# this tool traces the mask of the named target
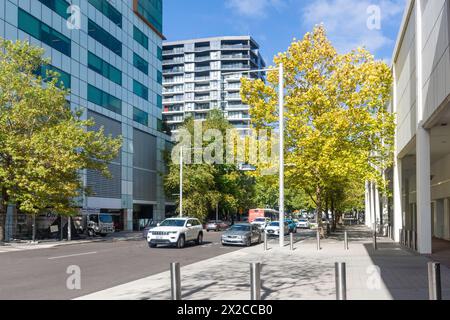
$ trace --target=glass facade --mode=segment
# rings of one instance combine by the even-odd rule
[[[141,124],[145,126],[148,126],[148,113],[145,112],[135,107],[133,107],[133,120],[136,122]]]
[[[81,209],[94,208],[113,211],[121,216],[118,230],[133,230],[133,219],[139,219],[139,214],[133,210],[134,204],[151,203],[155,220],[165,219],[165,198],[162,177],[157,173],[164,171],[163,151],[170,137],[160,131],[162,118],[158,95],[162,95],[162,86],[159,82],[162,70],[161,51],[163,36],[137,12],[137,1],[131,0],[0,0],[0,39],[29,41],[32,45],[43,49],[48,65],[36,68],[35,75],[42,75],[45,82],[55,77],[59,86],[69,89],[66,98],[69,109],[83,112],[82,119],[94,119],[93,131],[103,128],[106,135],[122,136],[123,144],[117,156],[108,166],[112,178],[107,178],[91,170],[83,170],[79,172],[84,185],[93,191],[75,200]],[[66,22],[69,15],[78,13],[76,8],[66,13],[72,4],[80,7],[81,20],[80,29],[72,29]],[[49,77],[45,77],[48,70],[56,71]],[[75,26],[78,21],[71,20]]]
[[[89,0],[89,3],[111,20],[114,24],[121,28],[122,28],[122,17],[121,13],[110,4],[108,0]]]
[[[161,95],[157,94],[157,101],[156,106],[161,109],[162,109],[163,104],[163,100]]]
[[[137,10],[139,14],[143,17],[160,33],[162,33],[163,19],[163,5],[162,0],[137,0]]]
[[[70,57],[71,55],[71,43],[70,39],[55,30],[42,22],[20,8],[18,11],[18,28],[62,53]]]
[[[98,73],[119,85],[122,85],[122,75],[121,71],[99,57],[90,52],[88,52],[88,68]]]
[[[88,87],[88,101],[89,101],[106,109],[116,113],[118,114],[122,114],[122,104],[121,100],[95,87],[89,84]]]
[[[47,71],[51,71],[56,72],[60,75],[57,76],[58,80],[57,85],[61,88],[70,89],[71,87],[71,77],[69,73],[62,71],[62,70],[51,65],[43,65],[37,70],[36,75],[41,76],[43,81],[45,82],[53,80],[53,76],[47,74]]]
[[[149,65],[147,61],[135,53],[133,55],[133,64],[137,69],[141,71],[145,74],[148,75],[149,67]]]
[[[161,71],[157,71],[157,82],[162,85],[163,79],[163,75]]]
[[[133,38],[146,49],[148,50],[149,46],[149,38],[140,30],[135,26],[133,26]]]
[[[88,34],[94,39],[121,57],[122,55],[122,43],[90,19],[88,21]]]
[[[66,12],[68,11],[67,10],[70,5],[66,0],[39,0],[40,2],[55,12],[63,18],[65,19],[69,18],[70,14]]]
[[[157,47],[157,58],[161,61],[163,61],[163,49],[161,47]]]
[[[135,80],[133,80],[133,92],[137,95],[146,100],[148,100],[148,88],[139,82]]]

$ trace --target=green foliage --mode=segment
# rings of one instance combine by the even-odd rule
[[[73,113],[67,105],[66,97],[69,92],[61,88],[57,73],[48,73],[42,77],[36,75],[41,66],[49,62],[43,58],[43,49],[34,47],[26,42],[13,42],[0,39],[0,216],[0,242],[3,238],[4,221],[8,204],[15,203],[20,211],[30,214],[37,214],[49,208],[63,215],[69,215],[74,212],[75,198],[85,193],[79,171],[85,169],[97,170],[108,176],[107,164],[116,157],[121,146],[121,138],[114,139],[104,135],[104,131],[88,131],[95,124],[90,120],[81,120],[81,112]]]
[[[194,163],[183,165],[183,215],[195,217],[203,220],[207,218],[208,214],[215,211],[217,204],[221,211],[226,211],[232,213],[238,212],[240,208],[247,209],[252,206],[253,192],[253,178],[238,170],[237,165],[223,164],[210,164],[202,162],[198,164]],[[207,119],[202,124],[203,133],[210,129],[214,129],[219,131],[223,140],[226,136],[226,130],[233,128],[224,117],[222,112],[218,110],[212,110],[208,115]],[[173,195],[179,193],[179,176],[180,168],[179,163],[167,156],[166,161],[168,165],[168,172],[164,179],[164,185],[166,193]],[[192,138],[192,146],[194,146],[194,129],[196,122],[191,118],[187,118],[182,128],[188,131]],[[193,160],[198,152],[202,153],[205,149],[212,141],[202,141],[202,150],[197,150],[193,148],[184,152],[185,158],[189,152]],[[222,156],[225,160],[225,147],[219,152],[223,152]],[[179,212],[179,199],[177,199],[178,207]]]
[[[390,99],[392,80],[390,68],[383,61],[377,61],[367,50],[360,48],[345,54],[338,54],[326,36],[325,28],[318,26],[312,32],[306,34],[302,40],[293,42],[286,52],[280,54],[273,60],[277,66],[282,62],[285,73],[285,162],[293,165],[286,169],[286,183],[291,186],[297,181],[301,181],[301,187],[312,199],[320,213],[329,199],[335,197],[341,208],[359,202],[364,192],[365,180],[377,181],[381,189],[387,189],[387,181],[383,179],[382,172],[392,164],[394,128],[394,116],[385,109]],[[267,83],[257,80],[243,79],[241,93],[244,103],[251,105],[250,113],[255,126],[262,128],[276,125],[278,119],[277,98],[278,71],[269,72]]]

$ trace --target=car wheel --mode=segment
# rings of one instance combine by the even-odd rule
[[[93,230],[92,229],[88,229],[88,236],[90,237],[94,237],[95,234]]]
[[[181,248],[180,249],[185,247],[185,237],[184,235],[180,235],[177,242],[177,248]]]
[[[148,244],[150,248],[155,248],[158,246],[155,244],[153,244],[149,242]]]
[[[211,230],[208,229],[205,231],[209,232]]]
[[[245,245],[247,246],[245,247],[250,247],[252,245],[251,238],[248,238],[246,241]]]
[[[196,243],[198,245],[202,245],[203,243],[203,234],[201,233],[199,233],[197,238]]]

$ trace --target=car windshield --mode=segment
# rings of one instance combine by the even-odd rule
[[[165,227],[183,227],[185,223],[186,220],[178,219],[168,219],[170,220],[166,220],[161,223],[160,226]]]
[[[278,227],[279,226],[279,222],[272,222],[271,221],[270,226],[277,226]]]
[[[233,226],[228,230],[233,231],[250,231],[250,226],[244,225],[235,225]]]
[[[100,222],[105,223],[112,223],[113,221],[113,219],[111,215],[104,215],[102,214],[99,216]]]

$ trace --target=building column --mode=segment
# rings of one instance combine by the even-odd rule
[[[125,209],[125,215],[126,219],[125,224],[125,231],[133,231],[133,209]]]
[[[395,157],[394,162],[393,175],[393,206],[394,204],[393,212],[394,216],[393,217],[393,240],[396,242],[400,242],[400,231],[403,227],[403,223],[402,212],[403,214],[402,205],[402,160]]]
[[[449,203],[449,199],[447,198],[448,199],[444,199],[444,237],[446,240],[450,240],[450,216]]]
[[[430,177],[431,173],[430,166],[430,136],[429,131],[419,126],[417,133],[417,153],[416,151],[417,161],[416,169],[417,179],[416,185],[417,191],[417,238],[418,252],[421,254],[432,254],[431,213],[431,181]]]

